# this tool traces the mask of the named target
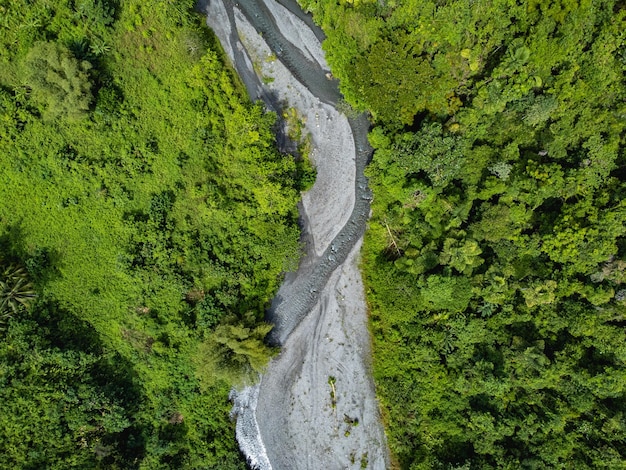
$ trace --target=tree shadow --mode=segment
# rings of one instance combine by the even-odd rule
[[[72,396],[78,401],[65,411],[75,417],[80,414],[84,423],[101,423],[103,413],[111,413],[122,418],[123,424],[116,424],[107,429],[107,425],[99,424],[97,445],[91,450],[94,466],[100,465],[104,468],[136,468],[145,454],[147,438],[153,431],[153,423],[146,418],[137,419],[141,407],[147,400],[139,378],[131,362],[116,351],[107,346],[106,342],[91,324],[64,308],[47,292],[46,285],[60,275],[58,268],[61,258],[54,250],[26,245],[23,228],[19,224],[6,227],[0,235],[0,276],[5,266],[21,266],[25,268],[38,296],[29,306],[10,318],[10,323],[7,328],[12,332],[2,341],[10,343],[18,338],[14,348],[16,355],[0,356],[1,361],[13,361],[20,358],[28,362],[31,354],[37,355],[41,369],[20,372],[20,366],[13,363],[3,363],[8,374],[26,373],[32,389],[32,396],[36,397],[42,389],[58,391],[57,399],[48,405],[61,409],[71,403],[65,397]],[[62,434],[74,432],[66,428],[65,419],[62,415],[55,428]],[[95,400],[99,405],[90,405],[89,400]],[[11,387],[12,381],[8,380],[6,387]]]

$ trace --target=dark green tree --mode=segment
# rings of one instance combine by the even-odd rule
[[[0,258],[0,297],[0,325],[8,319],[28,307],[35,298],[35,292],[32,285],[29,280],[25,268],[12,264],[4,265]]]

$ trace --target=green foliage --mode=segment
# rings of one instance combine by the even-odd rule
[[[3,365],[0,390],[3,437],[0,446],[0,465],[7,468],[14,466],[21,468],[67,468],[73,466],[84,468],[128,468],[134,453],[141,452],[141,426],[148,424],[138,422],[132,415],[142,398],[132,380],[129,365],[116,354],[107,353],[98,336],[88,325],[52,304],[37,303],[29,317],[10,320],[0,348],[0,361]]]
[[[218,379],[238,386],[251,384],[264,369],[274,351],[262,341],[271,329],[272,325],[264,324],[248,326],[254,322],[254,318],[249,315],[245,323],[237,322],[233,324],[225,323],[217,327],[200,346],[195,360],[199,364],[198,373],[200,380],[207,386],[213,386]]]
[[[461,140],[458,136],[444,135],[442,126],[438,123],[433,123],[423,127],[420,134],[405,133],[397,138],[395,158],[404,171],[408,174],[424,171],[434,186],[445,186],[458,176],[463,166],[464,150],[461,145]]]
[[[462,312],[467,308],[471,295],[468,281],[464,278],[446,277],[432,275],[427,277],[426,284],[421,293],[428,310],[446,310],[452,312]]]
[[[234,425],[229,418],[228,388],[261,369],[271,352],[261,341],[269,328],[260,320],[284,273],[300,256],[296,203],[306,169],[299,168],[291,157],[278,154],[271,130],[275,117],[247,101],[242,87],[222,61],[201,21],[190,12],[194,2],[75,0],[10,2],[0,0],[0,212],[0,248],[3,258],[24,266],[32,289],[20,270],[3,271],[0,364],[1,411],[0,468],[246,468],[234,439]],[[205,378],[205,364],[194,360],[200,352],[215,359],[215,377]],[[30,290],[37,292],[37,301],[30,301]]]
[[[24,268],[13,264],[5,265],[0,257],[0,320],[4,321],[7,318],[27,308],[35,297],[35,293]]]
[[[68,49],[56,43],[37,42],[26,56],[24,67],[25,83],[32,89],[33,99],[45,105],[45,116],[50,119],[64,117],[74,119],[84,116],[88,110],[92,100],[91,89],[88,73],[92,65],[86,61],[79,62]]]
[[[374,191],[373,214],[365,245],[364,266],[374,339],[374,375],[388,425],[389,442],[400,468],[622,468],[626,457],[624,415],[626,408],[625,292],[623,272],[626,265],[625,102],[626,10],[621,2],[558,2],[462,1],[325,2],[303,1],[326,30],[328,58],[348,101],[358,109],[369,109],[378,125],[369,136],[376,153],[368,171]]]

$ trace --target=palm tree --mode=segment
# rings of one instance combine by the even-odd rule
[[[13,264],[2,267],[2,263],[0,259],[0,322],[3,322],[21,310],[26,309],[35,297],[35,293],[24,268]]]

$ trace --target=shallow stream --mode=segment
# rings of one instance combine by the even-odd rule
[[[271,343],[284,347],[281,354],[273,360],[259,384],[233,393],[234,413],[237,417],[237,440],[253,468],[281,470],[333,468],[386,468],[388,456],[368,364],[370,354],[366,307],[358,265],[358,252],[370,210],[371,193],[363,172],[372,154],[367,138],[369,123],[365,115],[347,118],[336,110],[341,100],[338,83],[330,74],[320,46],[324,34],[293,0],[210,0],[202,8],[208,13],[207,23],[215,32],[254,101],[259,99],[279,115],[286,102],[297,109],[312,136],[318,179],[313,189],[304,195],[300,209],[305,255],[297,271],[287,275],[267,314],[267,320],[276,325],[268,337]],[[272,65],[270,56],[275,57],[280,64]],[[271,70],[271,81],[263,75]]]

